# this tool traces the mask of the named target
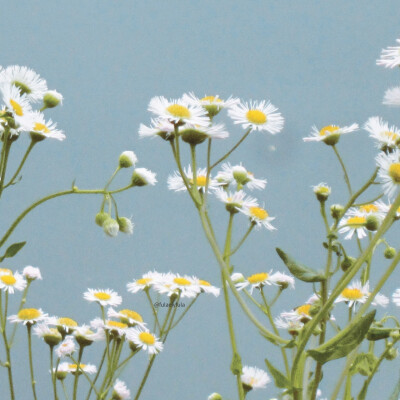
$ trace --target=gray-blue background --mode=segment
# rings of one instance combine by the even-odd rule
[[[29,215],[10,240],[28,240],[28,245],[17,257],[5,265],[18,270],[29,263],[41,268],[45,281],[35,284],[28,303],[52,314],[73,316],[82,323],[96,315],[96,306],[85,302],[81,296],[87,287],[110,287],[122,294],[126,304],[149,316],[143,298],[126,293],[125,284],[150,269],[194,274],[218,284],[219,274],[193,209],[184,195],[167,192],[166,179],[174,168],[168,145],[160,140],[139,140],[137,133],[140,122],[148,123],[147,103],[154,94],[175,98],[188,91],[203,94],[234,95],[244,99],[270,99],[286,117],[285,131],[275,137],[255,132],[232,158],[234,162],[244,161],[248,168],[268,180],[267,192],[257,193],[275,218],[278,231],[254,233],[234,262],[238,269],[249,274],[262,270],[283,269],[273,249],[280,245],[316,268],[322,265],[324,254],[321,244],[322,226],[310,186],[325,181],[333,186],[332,202],[345,202],[346,190],[332,152],[325,145],[301,142],[313,125],[362,123],[370,116],[381,115],[392,123],[399,123],[398,110],[380,105],[384,90],[398,82],[398,72],[374,66],[381,49],[396,42],[400,14],[397,1],[376,2],[371,0],[326,2],[302,1],[145,1],[24,1],[4,3],[1,12],[1,65],[19,64],[29,66],[46,78],[50,88],[55,88],[65,96],[64,106],[48,113],[67,134],[66,142],[47,141],[36,147],[24,170],[22,182],[4,194],[1,206],[1,232],[31,202],[46,194],[69,187],[74,178],[80,188],[101,187],[112,172],[120,151],[131,149],[137,153],[141,165],[157,171],[159,183],[156,187],[130,191],[118,196],[120,212],[135,219],[135,236],[109,239],[92,221],[102,199],[91,196],[73,196],[52,201]],[[222,298],[202,297],[186,319],[169,338],[165,350],[159,358],[143,394],[144,399],[184,399],[203,400],[215,390],[232,399],[236,397],[234,381],[229,371],[230,352]],[[366,132],[362,131],[342,140],[340,148],[351,169],[352,182],[359,184],[370,175],[376,151]],[[234,305],[237,334],[244,363],[264,368],[264,357],[276,355]],[[397,379],[398,360],[382,368],[370,398],[387,398]],[[14,353],[18,399],[30,399],[26,349]],[[35,338],[35,357],[43,372],[38,372],[38,389],[41,400],[50,396],[46,347]],[[311,293],[307,287],[299,285],[295,295],[285,296],[276,311],[301,304]],[[123,375],[133,391],[143,375],[144,355]],[[249,394],[250,399],[266,399],[276,395],[270,384],[269,389]],[[226,225],[224,209],[215,203],[218,212],[213,213],[222,232]],[[28,141],[25,137],[18,142],[11,165],[15,165]],[[219,154],[241,133],[230,125],[233,138],[216,146]],[[323,387],[331,387],[331,375],[339,372],[334,366],[325,375]],[[385,293],[389,295],[398,284],[398,277],[386,285]],[[1,399],[8,397],[5,380],[1,378]],[[374,273],[386,264],[379,256]],[[20,334],[17,345],[22,347],[26,337]],[[123,184],[130,178],[127,174],[117,181]]]

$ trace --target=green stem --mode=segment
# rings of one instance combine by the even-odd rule
[[[93,386],[94,388],[96,383],[100,375],[102,368],[103,367],[107,352],[107,346],[106,346],[103,353],[98,369],[94,379],[93,380],[93,384],[90,388],[88,394],[86,398],[86,400],[90,400],[89,399],[93,390]]]
[[[161,331],[161,327],[158,319],[157,312],[155,309],[154,305],[149,292],[149,288],[146,288],[145,291],[147,298],[150,304],[155,321],[157,328],[158,326],[159,331]]]
[[[352,190],[349,177],[344,163],[335,145],[332,146],[332,147],[337,157],[342,168],[344,174],[344,178],[349,192],[350,196],[352,195]]]
[[[4,187],[4,183],[7,166],[9,153],[10,151],[11,146],[11,142],[8,141],[8,138],[6,138],[3,145],[4,151],[4,159],[2,153],[2,157],[3,161],[2,166],[0,180],[0,197],[1,197]]]
[[[113,173],[109,180],[107,182],[104,188],[104,191],[106,191],[119,171],[120,171],[121,167],[119,165]]]
[[[23,167],[31,151],[37,142],[31,141],[16,171],[10,180],[4,187],[4,189],[14,184],[15,179],[17,178]]]
[[[207,167],[206,180],[204,196],[203,206],[204,208],[207,203],[208,191],[210,176],[211,172],[210,168],[211,164],[211,155],[212,139],[209,138],[208,140],[207,153]]]
[[[32,281],[28,279],[27,284],[27,285],[23,292],[20,304],[18,309],[18,313],[17,314],[20,312],[26,302],[27,294]],[[18,325],[19,324],[15,324],[13,328],[11,336],[9,341],[10,345],[10,348],[13,344],[14,340]]]
[[[230,255],[231,256],[236,253],[243,244],[253,229],[256,224],[252,222],[245,234],[240,241],[234,248],[235,249],[231,250]]]
[[[69,399],[65,385],[65,383],[63,379],[61,382],[65,398],[67,399],[65,400],[69,400]]]
[[[199,295],[198,293],[196,296],[185,309],[184,311],[179,317],[176,321],[171,327],[171,330],[175,328],[183,318],[190,309],[197,299]]]
[[[28,323],[27,325],[28,341],[29,364],[30,369],[31,383],[33,395],[34,399],[37,400],[36,390],[35,388],[36,382],[34,376],[33,359],[32,355],[32,351],[31,334],[32,324]]]
[[[54,369],[53,354],[54,350],[54,346],[49,346],[50,350],[50,368],[52,384],[53,386],[54,400],[58,400],[56,384],[56,377]]]
[[[73,400],[77,400],[77,396],[78,382],[80,374],[81,370],[82,372],[81,366],[81,362],[84,349],[83,345],[82,347],[81,345],[79,348],[78,360],[76,363],[76,368],[74,380],[73,393]]]

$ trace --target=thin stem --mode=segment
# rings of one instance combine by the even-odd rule
[[[350,196],[352,195],[352,190],[349,177],[344,163],[335,145],[332,146],[332,147],[337,157],[342,168],[344,174],[344,178],[349,192]]]
[[[32,281],[28,279],[27,284],[27,285],[23,292],[20,304],[18,310],[18,312],[20,312],[26,302],[27,294]],[[11,336],[9,341],[10,345],[10,348],[13,344],[14,340],[18,325],[19,324],[14,324],[14,325]]]
[[[50,368],[52,384],[53,386],[54,400],[58,400],[56,384],[56,377],[54,369],[53,354],[54,350],[54,346],[49,346],[50,350]]]
[[[147,288],[146,287],[145,291],[147,298],[150,304],[155,321],[155,323],[159,330],[161,331],[161,327],[158,319],[157,312],[155,308],[149,292],[149,289]]]
[[[31,383],[33,395],[34,399],[37,400],[36,390],[35,388],[36,382],[34,378],[34,373],[33,362],[32,351],[31,334],[32,324],[28,323],[27,325],[28,341],[29,364],[30,369]]]
[[[211,155],[212,139],[209,138],[208,140],[207,153],[207,166],[206,181],[204,195],[203,208],[207,204],[208,190],[210,177],[211,171],[210,167],[211,165]]]
[[[119,165],[113,173],[109,180],[107,182],[104,188],[105,192],[106,191],[119,171],[120,171],[121,167]]]
[[[4,183],[7,166],[9,153],[10,151],[11,146],[11,142],[8,141],[8,137],[4,142],[3,147],[5,146],[4,159],[1,172],[0,183],[0,197],[1,197],[4,187]]]
[[[15,179],[17,178],[23,167],[31,151],[37,142],[33,141],[31,141],[16,171],[10,180],[4,187],[4,189],[14,184]]]
[[[64,395],[66,399],[67,400],[69,400],[69,398],[66,388],[64,380],[61,381],[61,382],[63,390]]]
[[[230,255],[231,256],[239,250],[239,249],[243,244],[253,229],[255,225],[254,223],[251,223],[248,229],[245,234],[236,246],[231,250]]]
[[[93,380],[93,384],[90,388],[88,394],[86,398],[86,400],[90,400],[89,399],[93,390],[93,386],[94,388],[96,383],[100,375],[100,373],[104,364],[107,352],[107,346],[106,346],[103,353],[98,369],[94,379]]]
[[[76,367],[74,380],[73,393],[73,400],[77,400],[77,396],[78,382],[80,374],[81,370],[82,372],[81,363],[82,357],[84,349],[83,345],[82,347],[81,345],[79,348],[78,360],[76,363]]]
[[[198,293],[195,298],[189,303],[188,307],[186,307],[184,311],[170,328],[171,330],[175,328],[183,318],[190,309],[197,299],[199,295]]]

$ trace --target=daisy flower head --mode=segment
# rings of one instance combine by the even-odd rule
[[[68,364],[69,370],[69,372],[75,375],[77,372],[79,375],[82,374],[82,371],[89,375],[94,374],[97,372],[97,367],[94,365],[90,364],[86,364],[80,363],[79,365],[75,364]]]
[[[315,126],[312,127],[311,136],[303,138],[303,142],[316,141],[322,141],[326,144],[331,146],[337,144],[339,140],[341,135],[349,133],[355,131],[359,128],[358,124],[354,124],[347,126],[340,127],[336,125],[332,125],[324,126],[323,128],[319,129]]]
[[[32,266],[26,266],[23,270],[23,276],[24,276],[26,280],[30,281],[37,280],[37,279],[42,280],[40,269]]]
[[[121,322],[126,324],[130,327],[132,327],[138,325],[143,327],[146,325],[144,324],[142,316],[138,313],[134,311],[129,309],[125,309],[118,311],[114,310],[113,308],[109,308],[107,312],[108,317],[111,318],[119,318]]]
[[[149,185],[153,186],[155,185],[157,181],[156,177],[156,173],[153,172],[146,168],[135,168],[133,172],[131,182],[132,180],[132,186],[140,186],[138,187]]]
[[[239,272],[236,272],[232,274],[230,278],[231,278],[232,282],[236,285],[239,283],[243,283],[245,280],[245,278],[243,274]]]
[[[32,124],[32,109],[28,99],[26,95],[22,95],[17,87],[13,85],[5,84],[0,85],[0,90],[2,97],[4,103],[7,108],[7,111],[11,112],[16,123],[24,130],[28,131]]]
[[[274,320],[275,324],[278,329],[282,329],[287,330],[289,334],[293,336],[297,336],[304,326],[304,323],[298,318],[293,319],[289,319],[281,315]]]
[[[278,271],[269,276],[269,280],[273,283],[280,286],[282,288],[280,289],[285,289],[289,287],[292,289],[296,288],[295,287],[295,280],[293,276],[283,273]]]
[[[224,163],[222,166],[222,170],[217,173],[216,180],[222,184],[228,184],[236,183],[239,191],[243,186],[247,186],[250,190],[257,189],[264,189],[267,183],[266,179],[259,179],[255,178],[253,173],[248,171],[242,164],[232,166],[232,165],[228,163]]]
[[[366,229],[367,217],[360,213],[355,214],[357,215],[349,215],[346,217],[342,218],[338,226],[339,228],[339,233],[346,233],[345,240],[350,240],[353,236],[355,232],[360,240],[361,239],[367,236]]]
[[[187,191],[187,188],[183,179],[181,175],[177,170],[175,173],[169,176],[167,182],[169,190],[172,190],[177,192],[182,191]],[[204,191],[207,183],[207,168],[198,168],[196,176],[196,185],[199,190]],[[186,168],[184,168],[184,174],[190,186],[194,186],[194,175],[190,165]],[[215,189],[222,184],[215,179],[210,176],[208,182],[208,193]]]
[[[200,279],[199,280],[198,278],[197,283],[201,290],[201,292],[203,292],[207,294],[211,294],[215,296],[216,297],[218,297],[220,293],[220,289],[212,285],[207,281]]]
[[[62,341],[62,337],[59,331],[55,328],[50,328],[47,323],[40,323],[35,326],[33,330],[35,334],[41,338],[50,346],[54,346],[58,344]]]
[[[269,102],[264,100],[259,102],[252,101],[244,103],[239,102],[231,106],[228,111],[229,117],[233,120],[235,124],[240,124],[245,129],[257,130],[262,131],[266,131],[272,134],[276,134],[282,130],[284,123],[284,119],[276,107]]]
[[[156,354],[163,350],[163,344],[156,336],[145,329],[139,327],[137,328],[130,328],[127,332],[126,336],[128,341],[131,342],[131,347],[134,351],[139,348],[146,351],[150,354]]]
[[[245,192],[241,190],[234,192],[229,192],[220,187],[213,191],[218,200],[225,204],[227,211],[233,213],[237,213],[239,208],[246,207],[250,207],[254,206],[254,207],[258,206],[257,200],[249,196],[247,196]]]
[[[18,313],[18,314],[8,317],[11,323],[21,323],[25,325],[33,325],[38,322],[46,320],[46,319],[48,315],[44,313],[41,309],[31,308],[22,308]]]
[[[266,272],[262,272],[254,274],[245,278],[246,279],[242,282],[237,282],[236,287],[240,290],[241,290],[249,286],[250,286],[250,293],[252,294],[254,289],[261,289],[266,285],[270,285],[274,283],[271,279],[271,274],[272,270],[268,273]]]
[[[119,321],[109,320],[104,321],[100,318],[97,318],[90,322],[92,328],[96,329],[97,330],[101,329],[108,332],[113,336],[111,337],[123,337],[127,331],[128,327],[128,324]]]
[[[189,124],[203,126],[208,126],[210,122],[207,112],[203,107],[191,104],[188,103],[187,99],[171,99],[169,100],[162,96],[156,96],[151,99],[149,105],[148,110],[159,117],[175,124]]]
[[[127,284],[127,290],[132,293],[136,293],[143,290],[147,290],[156,283],[163,282],[165,278],[163,277],[166,275],[155,271],[149,271],[140,278],[135,280],[132,282]]]
[[[383,66],[387,68],[394,68],[400,65],[400,46],[390,46],[385,49],[383,49],[381,53],[381,57],[375,63],[379,66]],[[400,43],[400,39],[396,39],[396,43]]]
[[[63,381],[67,376],[69,372],[70,374],[69,363],[67,362],[63,362],[59,364],[57,368],[53,368],[53,372],[58,380]]]
[[[321,183],[317,185],[312,187],[315,194],[317,198],[320,202],[325,202],[328,198],[331,193],[331,187],[324,183]]]
[[[172,140],[175,136],[174,132],[175,128],[173,124],[167,120],[163,119],[151,119],[151,123],[149,127],[143,124],[140,124],[139,131],[139,137],[142,138],[150,137],[151,138],[158,136],[165,140]]]
[[[369,284],[362,285],[361,281],[355,281],[349,286],[345,288],[335,301],[336,303],[341,302],[346,302],[349,307],[355,307],[357,303],[365,303],[369,295]]]
[[[0,272],[0,291],[6,291],[10,293],[11,294],[13,294],[15,290],[21,291],[24,290],[27,285],[27,283],[24,277],[19,273],[18,272],[9,274],[8,272]]]
[[[376,158],[376,162],[379,169],[378,176],[382,181],[384,193],[391,199],[395,194],[398,189],[400,182],[400,150],[396,149],[391,153],[387,154],[382,151]]]
[[[391,203],[386,204],[381,200],[379,200],[375,202],[376,206],[379,208],[379,212],[381,213],[384,218],[390,209],[392,205]],[[400,206],[396,211],[395,218],[396,220],[400,219]]]
[[[29,129],[32,140],[37,142],[49,138],[55,139],[60,141],[64,140],[66,136],[64,135],[63,131],[56,128],[57,124],[53,123],[51,119],[46,122],[44,116],[41,112],[36,111],[31,113],[31,125]]]
[[[241,381],[246,392],[247,392],[253,389],[258,389],[265,388],[270,381],[270,379],[267,373],[261,369],[255,367],[243,366],[241,377]]]
[[[59,105],[62,105],[63,99],[63,98],[62,94],[61,94],[55,90],[49,90],[44,94],[43,99],[44,106],[47,108],[53,108]]]
[[[309,321],[312,317],[310,313],[310,310],[312,306],[312,304],[308,304],[306,303],[295,308],[291,311],[287,312],[282,312],[281,315],[282,318],[288,320],[295,321],[299,321],[303,323],[303,324]]]
[[[383,103],[384,105],[395,106],[400,106],[400,87],[394,87],[387,90],[386,91],[384,95]]]
[[[62,358],[71,356],[76,350],[76,346],[75,341],[74,341],[72,336],[67,336],[59,345],[55,350],[57,357]]]
[[[228,138],[229,134],[226,130],[224,124],[217,124],[205,127],[199,126],[186,125],[178,132],[181,136],[183,141],[192,145],[197,145],[203,143],[207,139],[223,139]]]
[[[84,293],[84,299],[91,302],[96,302],[102,306],[119,306],[122,302],[122,297],[120,296],[114,291],[110,289],[88,289],[88,291]]]
[[[27,99],[34,102],[42,100],[44,95],[48,89],[47,88],[47,84],[45,80],[41,78],[39,74],[28,68],[24,66],[12,65],[14,66],[9,66],[4,70],[0,72],[0,83],[11,85],[17,87],[21,94],[26,95]]]
[[[124,382],[118,379],[117,379],[114,384],[113,389],[111,400],[122,400],[129,399],[130,397],[130,390],[129,390]]]
[[[89,326],[85,325],[83,325],[75,328],[73,333],[76,340],[80,346],[88,346],[92,344],[94,342],[101,341],[105,339],[105,336],[104,329],[99,328],[96,332],[92,331]]]
[[[392,300],[394,304],[395,303],[396,306],[400,307],[400,289],[396,289],[392,296]]]
[[[167,274],[163,282],[157,283],[154,286],[154,290],[161,294],[165,294],[169,297],[178,295],[182,298],[186,297],[191,298],[196,297],[201,291],[199,281],[197,278],[186,275],[182,276],[178,274]]]
[[[229,108],[238,103],[239,103],[239,99],[230,96],[227,100],[220,99],[219,95],[206,95],[201,98],[196,97],[192,92],[188,94],[184,94],[182,98],[190,104],[197,106],[201,106],[206,109],[210,118],[215,116],[224,108]]]
[[[268,213],[264,208],[257,206],[253,206],[249,207],[243,207],[238,210],[250,218],[251,223],[255,224],[258,228],[264,227],[268,230],[272,231],[276,229],[272,224],[271,226],[271,221],[275,219],[275,217],[270,217]]]
[[[397,148],[397,144],[400,138],[400,132],[398,128],[394,126],[389,127],[389,124],[379,117],[370,117],[364,125],[364,129],[370,133],[370,137],[374,139],[378,148],[385,151],[391,150]]]
[[[64,338],[68,335],[74,332],[74,330],[78,327],[78,323],[74,320],[68,317],[50,317],[46,319],[47,324],[55,326],[59,331],[63,337]]]

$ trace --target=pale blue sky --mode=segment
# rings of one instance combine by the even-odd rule
[[[398,110],[381,106],[384,90],[398,83],[400,72],[376,67],[375,61],[383,47],[394,44],[399,34],[399,6],[397,0],[378,2],[372,0],[321,2],[307,0],[265,1],[126,1],[96,0],[59,2],[21,0],[2,7],[0,30],[2,40],[1,65],[19,64],[29,66],[46,78],[49,86],[64,94],[64,106],[49,113],[68,136],[64,143],[46,141],[36,148],[24,171],[22,182],[4,195],[1,207],[2,231],[24,207],[43,195],[69,187],[74,178],[80,188],[101,186],[112,172],[121,150],[135,150],[141,165],[157,172],[159,182],[156,187],[131,191],[118,196],[120,212],[135,219],[135,236],[110,239],[92,222],[101,200],[94,197],[73,197],[56,200],[33,212],[16,231],[11,241],[28,240],[28,245],[8,266],[19,269],[28,264],[40,267],[45,278],[32,289],[30,304],[41,307],[51,314],[70,314],[82,322],[93,317],[96,309],[81,298],[87,287],[110,287],[121,293],[128,304],[147,315],[146,304],[140,296],[134,297],[125,291],[125,283],[151,269],[198,275],[219,285],[218,269],[201,231],[197,217],[187,198],[167,191],[166,178],[175,169],[168,145],[160,140],[138,140],[138,124],[150,122],[147,105],[151,96],[179,97],[183,92],[232,94],[246,100],[270,99],[287,119],[283,132],[276,136],[259,133],[253,134],[232,158],[233,163],[242,161],[258,175],[268,179],[267,191],[259,195],[276,219],[277,232],[255,232],[233,263],[245,274],[271,268],[284,270],[274,251],[275,246],[283,247],[314,267],[319,267],[325,253],[320,244],[323,227],[319,220],[318,204],[313,197],[310,186],[323,181],[333,186],[332,202],[344,202],[345,187],[331,151],[326,146],[301,142],[313,125],[364,123],[369,116],[380,115],[394,124],[399,124]],[[229,372],[230,352],[222,298],[201,298],[186,320],[172,333],[143,394],[143,399],[181,399],[204,400],[210,392],[217,391],[231,399],[235,398],[235,383]],[[376,150],[363,130],[339,143],[344,158],[349,165],[353,183],[360,183],[370,175]],[[253,327],[248,325],[235,304],[238,339],[244,363],[264,368],[264,358],[271,353],[271,345],[261,340]],[[382,368],[376,393],[385,399],[394,385],[389,375],[399,361]],[[307,287],[300,285],[295,295],[284,299],[277,308],[287,310],[301,303],[310,293]],[[123,377],[134,390],[142,375],[144,362],[144,356],[139,364],[126,371]],[[37,373],[40,398],[48,398],[47,364],[43,362],[42,373]],[[18,350],[13,359],[18,362],[17,374],[28,374],[26,355]],[[273,398],[275,392],[270,388],[266,391],[251,393],[249,399]],[[29,386],[18,385],[18,399],[30,398]],[[219,207],[214,214],[222,233],[226,223]],[[38,360],[46,347],[36,339],[35,355]],[[13,161],[18,159],[28,140],[21,139]],[[233,142],[232,138],[216,147],[220,154]],[[229,123],[233,139],[242,131]],[[384,290],[388,295],[397,283],[391,282]],[[20,334],[18,347],[26,340]]]

